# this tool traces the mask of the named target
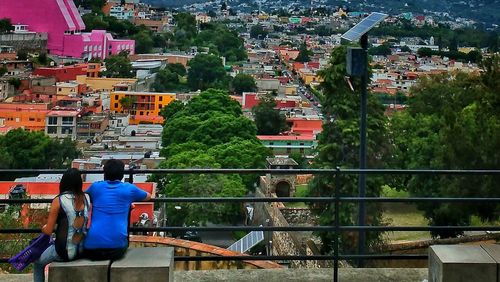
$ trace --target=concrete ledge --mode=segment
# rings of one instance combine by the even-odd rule
[[[320,269],[267,269],[245,270],[215,270],[193,271],[175,271],[174,273],[176,282],[192,282],[190,281],[205,282],[227,281],[236,282],[258,281],[275,282],[292,281],[301,282],[305,281],[324,282],[329,282],[333,281],[333,269],[322,268]],[[427,278],[427,269],[423,268],[419,269],[382,269],[384,268],[372,269],[339,268],[340,281],[346,282],[421,282]]]
[[[79,259],[79,260],[68,262],[54,262],[50,264],[49,269],[48,281],[51,282],[67,281],[78,282],[98,282],[102,281],[104,282],[108,280],[108,271],[110,263],[110,260],[97,261],[93,261],[85,259]]]
[[[429,248],[429,282],[497,282],[497,267],[496,263],[480,245],[436,245]]]
[[[174,249],[170,247],[146,247],[142,248],[130,248],[122,259],[113,262],[110,268],[110,282],[117,282],[126,281],[131,282],[142,282],[146,279],[149,281],[173,281],[174,255]]]

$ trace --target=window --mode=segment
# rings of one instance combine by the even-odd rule
[[[47,127],[47,133],[50,134],[57,134],[57,127],[52,126],[48,126],[50,127]]]
[[[159,108],[160,109],[162,109],[163,104],[162,106],[160,103]]]
[[[114,100],[116,100],[120,99],[119,98],[118,94],[117,96],[116,94],[114,98],[116,99]]]
[[[140,111],[139,115],[142,115],[140,116],[144,115],[144,112],[143,111]]]
[[[61,133],[63,134],[67,134],[69,135],[73,133],[73,128],[71,127],[62,127],[62,129]]]
[[[274,145],[274,143],[273,142],[269,142],[269,145]]]
[[[15,122],[20,122],[20,118],[18,117],[17,116],[15,120],[17,121]]]
[[[163,97],[161,95],[159,98],[160,103],[161,102]]]
[[[49,125],[57,125],[57,117],[49,117],[48,122]]]
[[[72,117],[63,117],[62,120],[62,124],[65,125],[72,125],[73,123],[74,118]]]
[[[61,92],[62,90],[62,88],[58,88],[58,91]]]
[[[29,121],[35,121],[35,118],[31,117],[29,117]]]

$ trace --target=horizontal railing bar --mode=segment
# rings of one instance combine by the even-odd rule
[[[174,226],[170,227],[131,227],[130,232],[147,232],[162,231],[166,232],[173,231],[275,231],[279,232],[288,231],[335,231],[337,227],[333,226],[250,226],[235,226],[213,227],[181,227]],[[341,232],[352,231],[358,231],[362,230],[375,232],[396,231],[500,231],[500,226],[340,226],[337,230]],[[0,234],[31,233],[38,233],[42,230],[39,228],[4,228],[0,230]]]
[[[175,261],[210,261],[225,260],[223,261],[232,260],[332,260],[336,258],[332,255],[313,255],[305,256],[301,255],[293,256],[260,256],[250,255],[248,256],[198,256],[194,257],[188,256],[179,256],[173,257]],[[407,255],[339,255],[338,259],[342,260],[355,259],[372,259],[376,260],[385,259],[392,259],[401,260],[403,259],[420,260],[428,259],[428,255],[421,255],[409,254]]]
[[[335,202],[335,198],[327,197],[285,197],[267,198],[245,197],[219,197],[215,198],[201,197],[185,197],[181,198],[153,198],[150,202],[164,203],[182,203],[186,202],[193,203],[235,203],[258,202],[308,202],[331,203]],[[425,198],[427,197],[401,198],[375,197],[342,197],[338,199],[341,202],[396,202],[401,203],[424,202],[438,202],[489,203],[500,202],[500,198]],[[0,199],[0,204],[31,203],[50,203],[52,199],[33,199],[27,198],[25,199]]]
[[[250,261],[251,260],[255,261],[270,260],[299,260],[303,261],[306,260],[332,260],[336,257],[332,255],[314,255],[306,256],[302,255],[292,256],[260,256],[250,255],[246,256],[240,255],[242,256],[175,256],[173,261],[219,261],[242,260]],[[338,259],[343,260],[360,259],[358,258],[366,259],[381,260],[379,259],[390,260],[423,260],[428,259],[428,255],[418,255],[414,254],[400,255],[380,255],[376,254],[374,255],[340,255]],[[0,258],[0,263],[8,263],[8,258]]]
[[[125,170],[125,174],[136,174],[140,173],[161,174],[247,174],[329,174],[386,174],[409,175],[427,174],[440,175],[500,175],[500,170],[455,170],[415,169],[351,169],[346,168],[334,169],[239,169],[235,168],[227,169],[207,169],[190,168],[186,169],[139,169]],[[65,169],[0,169],[0,174],[40,173],[47,174],[61,174],[65,172]],[[81,170],[82,173],[89,174],[103,174],[103,169],[96,169],[92,170]]]

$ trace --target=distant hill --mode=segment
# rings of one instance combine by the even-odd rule
[[[456,18],[461,17],[490,24],[500,24],[500,0],[346,0],[327,0],[328,6],[334,7],[339,6],[347,6],[350,10],[367,11],[377,11],[386,12],[390,14],[399,14],[405,12],[410,12],[424,14],[429,14],[429,12],[438,12],[447,13],[452,17]],[[196,3],[202,3],[207,1],[199,0],[141,0],[144,2],[161,7],[179,7]],[[309,0],[292,0],[290,1],[281,1],[289,4],[296,3],[302,3],[301,7],[306,7],[312,2]],[[255,0],[231,0],[231,6],[237,10],[238,3],[255,3]],[[263,1],[263,7],[272,7],[274,1]]]

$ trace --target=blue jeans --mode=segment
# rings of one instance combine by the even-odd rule
[[[43,252],[39,259],[34,262],[33,276],[34,282],[45,282],[45,275],[44,270],[46,265],[54,261],[61,261],[61,259],[58,255],[55,249],[55,245],[53,244],[52,244]]]

